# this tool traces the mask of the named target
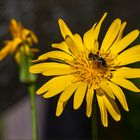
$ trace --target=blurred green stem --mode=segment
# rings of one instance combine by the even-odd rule
[[[37,120],[37,110],[36,105],[35,90],[35,85],[34,84],[30,84],[28,88],[30,96],[31,109],[32,117],[32,136],[33,140],[38,140],[38,135]]]
[[[32,122],[32,140],[38,140],[38,136],[37,121],[37,110],[36,105],[35,88],[36,76],[30,73],[29,72],[30,62],[32,58],[32,55],[28,52],[26,51],[30,49],[28,44],[24,43],[20,46],[20,57],[19,66],[20,70],[19,75],[20,78],[19,78],[22,83],[24,83],[28,84],[28,89],[30,97],[31,110]]]
[[[92,122],[92,140],[98,140],[98,134],[97,121],[97,110],[96,101],[96,97],[94,97],[93,100],[93,105],[92,118],[91,117],[92,121],[91,124]]]

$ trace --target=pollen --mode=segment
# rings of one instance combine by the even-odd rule
[[[74,60],[72,64],[72,68],[74,71],[74,76],[76,77],[77,81],[86,82],[88,83],[89,87],[89,88],[98,89],[100,88],[100,83],[105,80],[107,80],[111,78],[111,71],[112,69],[109,64],[109,63],[105,61],[108,60],[109,62],[113,62],[107,57],[108,58],[103,58],[97,54],[95,54],[89,53],[87,56],[84,52],[82,55],[78,55]]]

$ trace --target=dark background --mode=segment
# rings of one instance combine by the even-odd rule
[[[99,21],[104,12],[108,11],[108,15],[103,25],[100,36],[100,40],[102,39],[107,29],[113,20],[118,17],[123,21],[128,22],[125,34],[132,30],[140,27],[140,7],[140,0],[94,0],[0,0],[0,48],[2,48],[4,40],[11,39],[8,28],[9,22],[12,18],[14,18],[22,23],[25,27],[30,29],[34,31],[38,37],[39,41],[38,46],[40,50],[36,57],[41,54],[51,49],[51,44],[53,43],[62,41],[62,38],[59,29],[57,21],[60,17],[64,19],[73,33],[78,33],[81,35],[92,26],[95,21]],[[58,96],[57,96],[47,100],[43,98],[43,101],[46,105],[45,121],[43,124],[44,128],[42,131],[42,135],[44,135],[44,140],[47,139],[91,139],[91,120],[85,116],[85,102],[78,111],[74,111],[72,107],[72,97],[66,107],[62,115],[58,119],[55,115],[55,110],[57,102]],[[99,139],[140,139],[140,119],[140,93],[132,93],[124,90],[129,107],[130,111],[126,113],[122,108],[118,102],[118,104],[121,111],[122,117],[121,122],[115,122],[109,115],[109,127],[105,128],[101,125],[99,110],[98,113],[98,125],[99,131],[98,133]],[[14,60],[12,56],[9,56],[0,63],[0,114],[2,114],[14,105],[27,96],[27,92],[26,85],[20,83],[18,77],[18,67]],[[39,76],[37,84],[37,88],[44,84],[44,82],[48,80],[46,77]],[[139,37],[136,42],[140,44]],[[138,84],[140,83],[139,81],[134,81]],[[139,67],[140,63],[135,65]]]

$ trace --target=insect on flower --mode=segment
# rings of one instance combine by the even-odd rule
[[[101,57],[97,54],[89,53],[88,57],[89,59],[89,60],[97,62],[99,65],[99,66],[104,67],[106,66],[106,60],[105,62],[104,58]]]

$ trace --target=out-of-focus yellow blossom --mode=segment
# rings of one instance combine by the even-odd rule
[[[37,51],[37,49],[33,48],[31,48],[33,44],[34,43],[38,43],[38,40],[36,36],[32,31],[27,29],[22,26],[20,22],[18,22],[14,19],[12,19],[10,23],[10,31],[12,35],[12,39],[10,40],[5,41],[5,46],[0,51],[0,60],[3,60],[8,54],[12,54],[14,55],[17,62],[18,63],[20,63],[20,57],[21,53],[26,54],[24,55],[28,55],[32,54],[32,53]]]
[[[123,32],[127,22],[123,22],[118,18],[113,21],[106,33],[102,43],[100,43],[98,38],[100,31],[101,26],[107,14],[105,13],[99,22],[94,24],[91,29],[90,29],[84,34],[83,39],[77,34],[72,34],[68,27],[62,19],[59,19],[59,24],[62,36],[63,36],[64,40],[63,42],[51,45],[54,48],[60,49],[54,51],[48,52],[38,57],[37,62],[41,62],[30,67],[30,73],[40,73],[45,76],[55,76],[42,86],[37,92],[37,94],[43,94],[43,98],[49,98],[54,96],[60,94],[58,102],[56,111],[56,115],[59,116],[63,111],[64,107],[68,101],[72,94],[74,98],[73,105],[74,109],[78,109],[86,97],[86,114],[89,118],[92,112],[93,100],[96,96],[99,107],[101,116],[102,123],[106,128],[108,125],[108,117],[107,113],[109,112],[113,119],[117,121],[121,120],[121,115],[118,107],[115,101],[116,97],[118,99],[124,109],[127,111],[129,111],[125,96],[122,89],[119,87],[122,87],[134,92],[140,92],[140,90],[130,81],[127,79],[136,78],[140,78],[140,68],[131,68],[125,65],[140,61],[140,45],[137,45],[131,48],[125,49],[139,36],[139,30],[134,30],[129,33],[123,37]],[[48,62],[49,59],[52,62]]]

